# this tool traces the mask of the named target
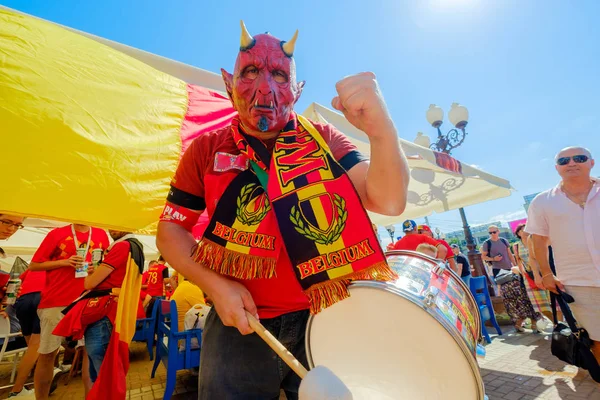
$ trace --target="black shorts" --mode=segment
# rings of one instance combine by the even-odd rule
[[[15,304],[15,309],[21,328],[21,330],[24,336],[29,336],[32,334],[40,334],[40,320],[37,313],[38,306],[40,302],[41,295],[40,291],[23,295],[18,298]]]

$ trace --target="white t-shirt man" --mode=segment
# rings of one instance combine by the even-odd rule
[[[569,200],[560,188],[560,185],[539,194],[530,205],[528,213],[528,219],[525,231],[531,234],[549,237],[553,250],[557,276],[563,284],[575,286],[600,287],[600,181],[596,180],[590,192],[584,208]]]

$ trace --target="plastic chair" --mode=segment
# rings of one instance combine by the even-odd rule
[[[154,358],[153,349],[156,330],[157,323],[158,309],[161,300],[156,300],[153,305],[151,316],[150,318],[136,319],[136,330],[134,336],[132,340],[140,342],[146,342],[151,362]]]
[[[201,347],[202,329],[194,329],[178,332],[178,325],[177,310],[175,301],[162,300],[155,302],[161,306],[158,307],[158,319],[156,357],[151,375],[154,379],[158,365],[162,362],[167,370],[167,377],[165,390],[163,399],[167,400],[171,398],[176,384],[176,373],[178,370],[189,369],[199,367],[200,357],[200,348],[192,348],[191,343],[191,338],[196,338]],[[185,341],[185,349],[180,350],[179,345],[179,341]]]
[[[8,339],[15,337],[22,336],[21,332],[10,333],[10,317],[4,318],[0,317],[0,339],[4,339],[0,349],[0,364],[12,364],[13,366],[11,374],[10,383],[14,383],[17,367],[22,356],[28,348],[24,347],[17,349],[11,350],[7,350],[7,348],[9,341]],[[13,356],[13,361],[2,361],[9,356]]]
[[[480,276],[478,277],[472,277],[470,281],[470,289],[475,299],[480,311],[481,319],[481,323],[482,335],[486,338],[487,343],[491,343],[491,339],[488,333],[484,322],[490,320],[499,335],[503,334],[497,322],[493,308],[492,302],[490,297],[485,276]]]

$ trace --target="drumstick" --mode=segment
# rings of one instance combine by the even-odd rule
[[[264,340],[266,344],[270,346],[281,359],[303,380],[309,372],[306,369],[263,325],[251,314],[247,310],[246,313],[250,327]]]
[[[353,400],[352,394],[343,382],[331,371],[323,366],[314,367],[309,373],[301,364],[255,317],[246,311],[247,318],[250,326],[275,352],[302,380],[299,389],[299,400]]]

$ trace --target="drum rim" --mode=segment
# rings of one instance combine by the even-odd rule
[[[480,311],[476,301],[470,289],[456,272],[447,266],[445,269],[448,270],[462,288],[468,293],[468,297],[471,301],[476,314],[474,320],[477,329],[477,343],[481,343],[483,339],[482,332]],[[406,255],[426,260],[436,264],[436,265],[445,264],[442,260],[435,259],[425,254],[419,252],[406,250],[391,250],[384,253],[386,260],[388,255],[392,256],[397,255]]]
[[[484,383],[481,375],[479,366],[476,359],[476,355],[471,352],[463,339],[447,321],[438,319],[434,313],[427,307],[423,303],[420,298],[408,292],[404,291],[392,284],[387,282],[357,280],[352,282],[349,286],[363,287],[373,289],[384,290],[397,295],[406,295],[408,300],[425,311],[431,317],[442,325],[452,337],[466,357],[473,373],[475,375],[476,385],[479,392],[478,399],[483,400],[485,395]],[[310,369],[315,367],[310,344],[312,324],[316,315],[310,315],[307,324],[305,334],[305,346],[307,361]]]

